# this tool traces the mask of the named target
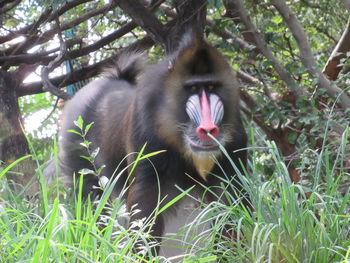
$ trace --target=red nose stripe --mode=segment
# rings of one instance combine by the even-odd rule
[[[210,105],[209,104],[208,98],[205,92],[206,91],[203,91],[200,98],[201,108],[201,122],[199,126],[198,128],[197,126],[196,132],[198,136],[201,140],[207,141],[212,139],[207,135],[209,133],[215,137],[219,136],[219,128],[213,123]]]

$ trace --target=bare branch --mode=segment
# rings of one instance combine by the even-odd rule
[[[56,55],[50,55],[60,50],[59,46],[58,48],[56,48],[41,52],[37,53],[29,54],[25,54],[9,56],[0,57],[0,65],[5,64],[6,64],[7,67],[12,66],[16,66],[20,65],[24,63],[29,64],[38,64],[36,63],[46,64],[50,62],[51,60],[55,59]],[[72,38],[65,41],[67,48],[74,46],[72,45],[81,44],[83,40],[79,37],[75,37],[77,38]]]
[[[25,50],[37,45],[44,43],[50,40],[58,32],[58,28],[54,27],[40,35],[41,36],[27,34],[28,38],[24,42],[7,49],[2,52],[6,56],[18,54],[20,53],[19,51]],[[61,24],[61,30],[66,30],[74,27],[94,16],[104,13],[116,6],[113,2],[105,5],[101,7],[88,12],[81,16],[67,23]],[[47,18],[50,19],[52,18]]]
[[[66,53],[66,58],[72,59],[86,55],[87,55],[91,52],[95,51],[117,39],[128,33],[132,30],[137,27],[136,23],[130,22],[125,25],[119,29],[104,37],[92,44],[79,49],[70,51]],[[0,57],[0,66],[2,61],[9,61],[5,64],[8,66],[13,66],[18,65],[21,63],[39,63],[46,64],[56,58],[56,55],[49,56],[42,53],[40,57],[39,54],[34,54],[20,55],[5,57]],[[70,45],[69,40],[66,43],[68,47]]]
[[[342,70],[343,66],[339,65],[340,64],[340,60],[346,58],[346,52],[350,52],[350,18],[349,18],[345,29],[338,43],[334,49],[323,70],[323,73],[331,80],[336,80],[340,71]]]
[[[44,91],[48,91],[54,95],[65,100],[70,98],[70,97],[67,93],[53,85],[49,79],[49,74],[52,70],[60,65],[64,60],[65,55],[67,51],[67,48],[63,39],[61,30],[59,29],[58,38],[59,36],[60,44],[60,54],[54,60],[50,62],[48,66],[44,66],[42,69],[41,73],[41,77],[43,85],[43,89]],[[59,21],[57,16],[56,21],[57,27],[59,28]]]
[[[18,87],[22,83],[25,78],[35,71],[38,66],[37,64],[27,65],[29,64],[21,64],[15,71],[11,71],[13,78],[16,82],[17,85],[15,86]]]
[[[4,7],[4,6],[13,2],[17,0],[0,0],[0,8]]]
[[[55,86],[63,87],[84,80],[91,78],[95,76],[99,73],[101,68],[108,66],[114,62],[118,54],[116,54],[106,59],[92,65],[87,66],[79,70],[63,75],[56,77],[50,78],[50,82]],[[39,82],[35,82],[23,84],[16,89],[17,94],[19,97],[34,94],[44,93],[42,82],[38,81]],[[154,45],[154,41],[150,37],[146,36],[146,37],[142,39],[137,41],[131,45],[126,48],[129,50],[144,50],[149,48]]]
[[[329,28],[325,29],[320,27],[321,26],[314,25],[318,32],[322,33],[323,34],[334,42],[335,42],[336,44],[337,40],[334,36],[332,36],[328,30],[329,30]]]
[[[236,44],[239,48],[249,50],[254,48],[256,47],[251,45],[241,38],[235,35],[231,32],[226,29],[220,29],[216,27],[215,28],[215,23],[212,19],[208,18],[206,18],[206,25],[207,25],[212,28],[214,34],[224,39],[225,40],[231,39],[235,45]],[[170,17],[175,18],[176,14],[169,6],[163,5],[162,4],[161,9],[164,10],[166,15]]]
[[[169,29],[167,36],[165,45],[165,49],[166,53],[170,53],[174,51],[177,47],[181,40],[181,38],[184,34],[184,33],[190,29],[193,29],[199,33],[203,34],[204,29],[206,21],[206,10],[207,0],[196,0],[188,1],[178,0],[174,0],[175,7],[177,12],[176,18],[174,21],[174,26]]]
[[[231,18],[234,23],[238,25],[238,24],[242,23],[240,16],[240,15],[237,10],[238,10],[238,7],[234,1],[224,1],[224,5],[226,9],[226,14],[225,12],[224,17],[226,17]],[[255,44],[254,35],[248,30],[241,30],[241,33],[245,41],[250,44]]]
[[[39,27],[39,26],[47,20],[52,10],[50,9],[52,8],[49,8],[44,11],[44,12],[35,22],[28,27],[24,28],[26,29],[26,35],[31,36],[29,35],[36,34]],[[25,43],[26,41],[13,46],[6,50],[2,51],[2,52],[4,56],[11,55],[17,53],[19,53],[26,49]],[[13,39],[14,34],[10,34]]]
[[[125,12],[140,26],[156,41],[162,44],[166,43],[166,32],[165,28],[155,16],[145,7],[136,0],[114,0],[123,10]]]
[[[130,22],[128,23],[117,30],[97,41],[93,44],[84,47],[80,49],[70,51],[67,56],[71,59],[85,55],[89,54],[93,51],[97,50],[104,46],[121,37],[133,30],[133,29],[137,27],[137,26],[134,22]]]
[[[63,86],[73,84],[80,81],[88,79],[97,75],[100,67],[107,65],[112,62],[110,59],[107,59],[93,65],[87,66],[81,69],[68,74],[50,78],[49,81],[55,86]],[[23,84],[17,88],[16,92],[18,97],[35,94],[44,93],[42,80],[35,82]]]
[[[72,59],[89,54],[91,52],[97,50],[102,47],[106,45],[128,33],[138,26],[135,22],[130,22],[121,27],[121,28],[102,38],[93,44],[84,47],[80,49],[67,52],[66,57]],[[45,64],[54,59],[56,56],[42,56],[38,56],[34,58],[35,55],[31,54],[26,54],[28,55],[8,56],[0,57],[0,64],[3,62],[8,61],[6,66],[12,66],[17,65],[24,62],[27,63],[37,63],[39,62]],[[61,24],[61,29],[64,30],[71,28],[86,20],[91,17],[105,12],[114,7],[116,3],[112,3],[104,6],[95,10],[91,11],[80,17],[67,23]],[[57,33],[58,29],[56,26],[55,28],[45,32],[39,37],[38,37],[34,43],[28,41],[27,45],[31,46],[43,43],[47,41],[53,37]],[[153,10],[161,3],[157,3],[149,8]],[[6,54],[7,51],[3,52]]]
[[[0,43],[3,43],[11,40],[19,36],[25,36],[29,37],[31,35],[27,32],[29,32],[31,28],[37,27],[44,22],[47,21],[49,22],[54,20],[54,18],[61,15],[65,12],[79,5],[93,0],[75,0],[71,1],[68,1],[54,12],[55,13],[51,13],[51,9],[52,8],[48,8],[35,22],[20,29],[16,31],[11,31],[8,35],[4,36],[0,36]],[[10,50],[5,53],[8,55],[13,54]],[[13,49],[20,45],[20,44],[16,45],[11,49]],[[45,14],[46,19],[42,19],[43,15]],[[47,12],[49,9],[50,11],[49,15]],[[39,24],[38,21],[42,21]]]
[[[302,62],[307,69],[310,75],[314,78],[318,79],[318,83],[319,87],[325,90],[329,96],[335,99],[339,97],[339,101],[343,109],[350,108],[350,98],[340,88],[333,84],[323,75],[321,71],[317,66],[305,33],[303,29],[287,4],[282,0],[272,0],[272,3],[279,12],[288,26],[297,42],[300,52],[300,58]]]
[[[237,77],[241,80],[247,84],[252,85],[257,85],[257,86],[261,84],[260,82],[259,84],[259,80],[247,73],[241,70],[238,70],[237,73]]]
[[[73,0],[71,1],[65,1],[63,5],[58,8],[50,17],[48,21],[54,21],[55,19],[63,14],[69,10],[81,4],[93,1],[94,0]]]
[[[254,45],[252,45],[241,38],[235,35],[231,32],[226,29],[220,29],[215,27],[215,22],[212,20],[208,18],[207,19],[207,25],[211,27],[212,27],[213,33],[218,36],[226,40],[231,39],[233,43],[237,45],[239,48],[248,50],[252,50],[256,48]]]
[[[295,97],[299,97],[301,91],[298,85],[292,77],[280,63],[277,59],[273,54],[272,50],[270,48],[266,43],[262,34],[251,21],[249,17],[248,13],[243,4],[243,0],[226,0],[226,2],[232,2],[236,6],[237,10],[232,10],[233,13],[238,11],[241,20],[246,26],[248,31],[252,34],[254,41],[256,45],[264,56],[270,61],[282,80],[284,81],[293,93]]]
[[[43,121],[41,121],[41,124],[44,124],[48,119],[49,121],[49,119],[55,111],[57,109],[58,103],[60,100],[59,96],[58,98],[57,96],[54,106],[53,105],[52,109],[49,114],[45,117]]]
[[[0,8],[0,15],[3,14],[4,14],[12,9],[18,5],[21,1],[22,0],[16,0],[11,3],[4,6],[6,7],[4,7]]]
[[[321,8],[321,6],[317,4],[311,3],[309,1],[305,0],[301,0],[301,3],[308,7],[315,8]]]
[[[9,30],[9,32],[7,35],[1,36],[0,37],[0,44],[4,43],[20,36],[27,36],[29,31],[33,28],[36,23],[37,25],[37,21],[41,19],[40,18],[40,17],[44,17],[42,16],[47,12],[45,12],[42,14],[41,15],[38,20],[37,20],[33,23],[22,28],[18,30],[14,31]]]
[[[196,0],[192,1],[174,0],[176,7],[177,12],[178,16],[182,19],[178,19],[177,24],[175,27],[182,28],[182,33],[189,28],[196,26],[197,30],[203,31],[205,26],[206,18],[206,12],[207,0]]]

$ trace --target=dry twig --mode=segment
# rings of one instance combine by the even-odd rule
[[[61,30],[59,29],[58,35],[60,43],[60,52],[58,56],[55,59],[50,62],[48,66],[44,66],[41,71],[41,76],[43,85],[43,89],[44,91],[48,91],[54,95],[65,100],[69,99],[70,97],[67,93],[52,84],[49,78],[49,73],[54,69],[60,65],[65,59],[67,50],[66,44],[63,39]],[[58,28],[60,28],[59,23],[58,16],[56,19],[56,24]]]

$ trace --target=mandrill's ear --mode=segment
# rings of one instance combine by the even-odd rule
[[[195,30],[189,30],[183,37],[179,45],[178,49],[174,52],[170,58],[168,69],[178,72],[184,71],[183,70],[191,75],[200,75],[209,74],[213,72],[212,65],[211,53],[210,49],[211,49],[210,45],[205,41],[202,34]]]

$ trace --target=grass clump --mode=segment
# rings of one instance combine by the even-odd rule
[[[214,262],[218,261],[235,262],[250,262],[327,263],[331,262],[350,263],[350,189],[343,186],[349,183],[349,172],[344,165],[348,140],[344,139],[336,153],[330,152],[326,145],[320,152],[313,152],[315,167],[309,175],[307,185],[291,183],[287,169],[274,144],[268,141],[265,148],[250,149],[251,160],[247,174],[237,173],[251,200],[254,210],[251,214],[235,198],[224,192],[225,198],[230,200],[229,205],[218,201],[201,207],[194,219],[184,229],[181,237],[184,254],[177,257],[177,262]],[[48,187],[40,169],[36,171],[41,190],[37,196],[27,196],[25,191],[14,191],[6,177],[12,167],[6,167],[0,173],[0,262],[175,262],[160,256],[154,258],[149,252],[155,244],[145,242],[145,249],[148,259],[132,250],[136,240],[148,240],[149,234],[146,222],[153,219],[147,219],[143,222],[135,222],[136,228],[128,229],[122,219],[128,217],[120,197],[110,199],[113,187],[117,182],[117,178],[103,185],[105,192],[98,202],[88,199],[83,202],[80,191],[83,181],[82,175],[73,190],[68,190],[56,183]],[[267,180],[262,177],[259,161],[262,152],[268,157],[273,167],[273,172]],[[168,204],[161,204],[154,213],[158,215],[189,192],[188,190]],[[204,223],[212,226],[194,235],[194,231],[202,227]],[[227,230],[232,234],[230,238],[217,235]],[[148,158],[140,153],[137,159]]]

